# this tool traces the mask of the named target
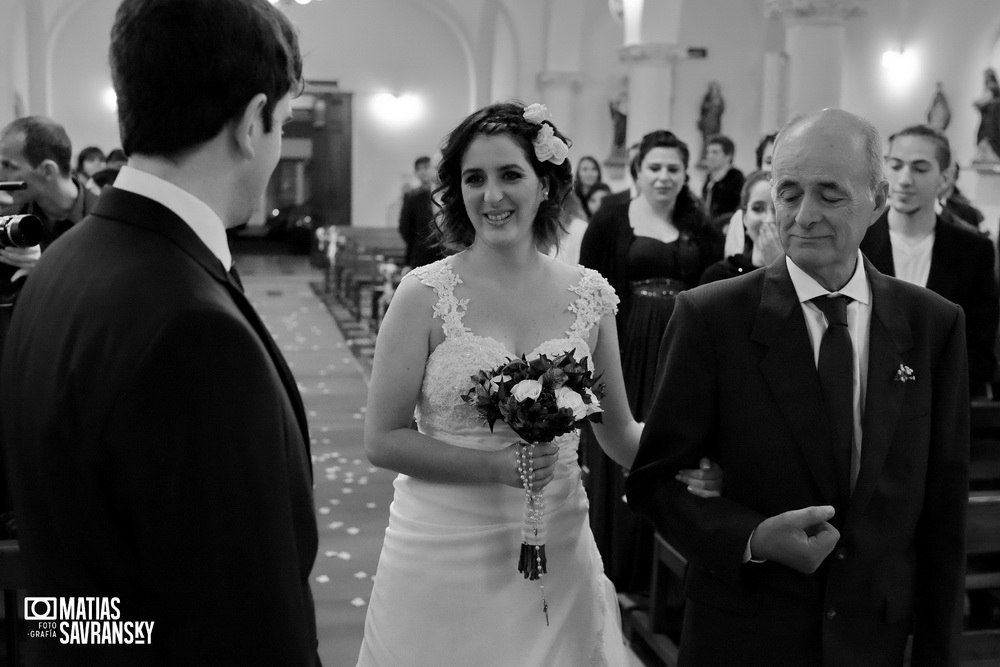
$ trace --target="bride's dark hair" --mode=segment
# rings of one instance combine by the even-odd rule
[[[464,206],[461,184],[462,161],[469,144],[478,136],[507,135],[520,146],[527,160],[540,180],[548,185],[548,196],[541,202],[533,224],[533,234],[538,248],[544,252],[557,245],[560,235],[565,233],[560,221],[563,202],[572,185],[572,167],[568,157],[560,164],[537,160],[532,143],[541,126],[524,119],[525,106],[519,102],[495,103],[476,111],[461,122],[445,139],[441,148],[442,157],[438,167],[439,186],[436,191],[441,196],[442,208],[437,217],[436,224],[440,244],[451,251],[460,251],[470,246],[475,239],[475,231]],[[555,136],[561,138],[568,147],[572,143],[548,120],[543,121],[552,127]]]

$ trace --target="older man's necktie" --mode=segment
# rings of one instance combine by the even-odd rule
[[[826,316],[828,324],[820,345],[818,371],[828,414],[839,486],[845,498],[849,498],[854,485],[851,458],[854,447],[853,443],[854,429],[853,382],[854,365],[852,343],[848,328],[847,315],[847,306],[852,299],[842,295],[831,297],[816,297],[812,301]]]

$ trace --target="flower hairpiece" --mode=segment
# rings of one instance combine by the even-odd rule
[[[526,121],[541,126],[532,142],[536,157],[540,161],[548,161],[558,165],[563,163],[568,156],[569,148],[563,140],[555,135],[553,126],[547,122],[552,116],[544,104],[535,103],[526,107],[523,116]]]

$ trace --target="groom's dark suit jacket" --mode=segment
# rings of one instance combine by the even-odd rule
[[[913,665],[954,665],[964,590],[964,536],[969,448],[969,413],[963,313],[957,306],[928,291],[885,276],[865,262],[872,293],[872,314],[860,474],[849,500],[839,491],[821,388],[805,321],[783,257],[764,270],[681,293],[662,343],[657,391],[634,466],[626,485],[628,502],[688,555],[687,606],[682,639],[682,665],[788,665],[840,667],[847,665],[901,665],[908,632],[915,630]],[[763,519],[789,510],[828,504],[836,507],[840,542],[818,571],[807,576],[777,563],[742,563],[751,533]],[[678,469],[695,467],[702,456],[712,457],[726,472],[722,498],[704,500],[690,494],[673,477]],[[902,364],[912,369],[913,381],[897,381]]]
[[[935,228],[935,237],[931,254],[931,263],[926,288],[961,306],[966,316],[966,333],[970,380],[977,389],[993,379],[997,364],[995,348],[1000,312],[994,268],[995,261],[993,245],[987,236],[946,222],[939,216]],[[891,276],[896,276],[888,224],[888,209],[868,230],[860,246],[863,253],[881,273]]]
[[[132,664],[304,665],[317,663],[315,618],[308,577],[317,551],[306,418],[295,381],[262,321],[215,256],[180,218],[153,200],[113,188],[102,196],[94,212],[50,247],[29,278],[15,312],[4,356],[0,412],[10,464],[15,509],[29,580],[29,596],[118,596],[122,621],[154,621],[151,644],[115,649],[61,645],[57,639],[33,640],[39,664]]]

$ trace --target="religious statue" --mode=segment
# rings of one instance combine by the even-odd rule
[[[976,139],[977,144],[974,162],[985,162],[996,163],[1000,162],[1000,87],[995,70],[991,68],[987,68],[984,73],[984,91],[982,96],[973,103],[982,116]]]
[[[934,94],[930,105],[927,111],[927,123],[929,126],[944,132],[950,123],[951,117],[951,113],[950,106],[944,93],[942,84],[940,81],[936,83],[936,90]]]
[[[704,161],[708,140],[713,136],[721,133],[721,118],[725,108],[725,104],[718,81],[711,81],[701,104],[700,115],[697,126],[702,136],[702,147],[698,166],[704,166]]]
[[[618,92],[612,97],[609,103],[609,108],[613,131],[611,153],[605,161],[605,165],[612,166],[623,166],[625,162],[626,150],[625,146],[628,110],[628,80],[624,77],[620,84]]]

